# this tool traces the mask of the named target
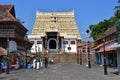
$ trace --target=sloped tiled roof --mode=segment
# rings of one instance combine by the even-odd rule
[[[14,23],[18,25],[20,26],[18,27],[20,27],[26,31],[27,32],[28,31],[18,19],[16,19],[15,14],[14,5],[12,4],[0,4],[0,23],[5,22],[9,22]]]
[[[111,26],[113,27],[108,28],[105,32],[106,37],[111,35],[112,34],[116,33],[116,26]],[[105,37],[101,35],[96,41],[100,40],[104,38]]]
[[[0,5],[0,22],[3,21],[1,22],[6,21],[17,21],[17,19],[15,17],[14,5],[10,4],[6,5]]]
[[[112,27],[107,29],[105,32],[106,35],[110,35],[116,32],[116,26],[114,26]]]

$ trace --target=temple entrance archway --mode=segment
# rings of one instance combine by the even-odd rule
[[[55,40],[51,40],[49,43],[49,49],[56,49],[56,41]]]
[[[50,38],[48,41],[48,49],[53,49],[53,50],[58,48],[57,41],[55,38]]]

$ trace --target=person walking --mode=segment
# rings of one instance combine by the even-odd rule
[[[44,57],[45,61],[45,68],[49,67],[48,66],[48,59],[49,57],[47,52]]]

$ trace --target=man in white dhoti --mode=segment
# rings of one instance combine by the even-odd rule
[[[35,70],[36,66],[36,59],[33,59],[33,67]]]

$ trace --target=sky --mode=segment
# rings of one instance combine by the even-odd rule
[[[88,30],[90,25],[100,23],[98,22],[105,20],[103,19],[108,19],[113,16],[114,16],[114,11],[115,13],[114,7],[118,5],[118,0],[0,0],[0,4],[14,4],[15,8],[16,18],[21,19],[19,20],[26,22],[23,25],[29,30],[27,34],[31,34],[36,18],[36,12],[37,10],[41,12],[67,12],[65,11],[69,12],[73,10],[74,10],[76,23],[80,33],[82,40],[85,40],[85,34],[82,34],[87,30],[87,28]]]

